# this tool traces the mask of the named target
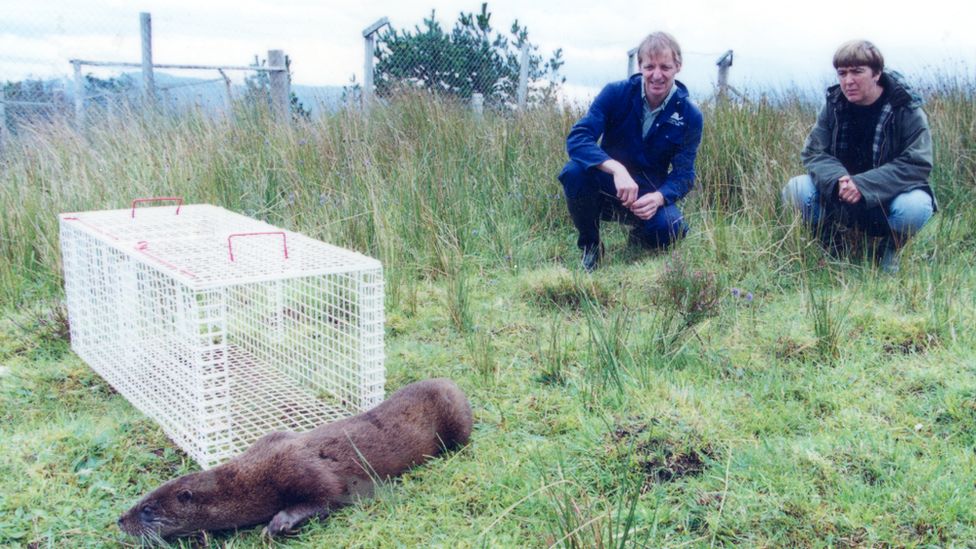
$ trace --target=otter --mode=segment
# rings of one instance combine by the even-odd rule
[[[301,433],[273,432],[262,437],[240,455],[210,470],[192,473],[167,482],[147,495],[119,518],[118,525],[127,534],[149,540],[167,539],[196,532],[223,530],[251,526],[267,522],[267,532],[273,536],[291,532],[313,516],[326,516],[333,510],[371,495],[374,482],[394,477],[444,451],[459,448],[468,442],[472,427],[472,412],[466,396],[452,380],[440,378],[412,383],[395,392],[385,401],[369,411]]]

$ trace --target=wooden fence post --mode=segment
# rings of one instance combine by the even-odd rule
[[[74,82],[74,100],[75,124],[78,130],[84,129],[85,125],[85,87],[82,75],[80,61],[76,60],[71,60],[73,68]]]
[[[151,15],[147,12],[140,12],[140,18],[142,61],[142,73],[144,93],[144,98],[148,106],[155,106],[155,89],[153,69],[152,46]]]
[[[521,49],[520,67],[517,94],[517,104],[520,111],[526,109],[528,88],[529,66],[529,43],[524,43]]]
[[[362,106],[364,111],[369,109],[373,99],[374,89],[373,61],[375,54],[375,33],[384,26],[389,25],[389,21],[387,17],[383,17],[366,28],[362,32],[364,39],[364,69],[362,99]]]
[[[718,59],[717,64],[718,68],[717,95],[720,100],[727,100],[729,87],[728,82],[728,76],[729,68],[732,64],[733,60],[733,50],[728,50]]]
[[[279,121],[288,122],[290,119],[289,115],[290,87],[289,77],[283,50],[268,50],[268,65],[271,70],[269,74],[272,109],[273,114]]]
[[[628,50],[628,60],[627,73],[626,77],[628,78],[637,72],[638,69],[637,64],[637,56],[638,48],[634,48]]]

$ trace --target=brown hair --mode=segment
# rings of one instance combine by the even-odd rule
[[[658,54],[670,51],[676,64],[681,66],[682,62],[681,50],[680,46],[676,40],[671,34],[661,31],[657,31],[646,36],[640,44],[638,50],[638,65],[642,63],[643,55]]]
[[[835,69],[843,67],[867,66],[872,69],[873,74],[878,74],[882,72],[884,68],[884,59],[879,49],[872,42],[865,40],[852,40],[842,44],[836,51],[833,57],[833,65]]]

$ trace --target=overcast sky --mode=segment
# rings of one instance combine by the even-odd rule
[[[680,76],[700,99],[710,94],[716,77],[715,60],[728,48],[736,52],[729,82],[743,90],[781,89],[796,85],[809,92],[829,82],[832,76],[830,60],[835,47],[846,39],[861,37],[875,41],[891,66],[918,80],[940,72],[974,75],[976,68],[976,8],[971,0],[888,1],[828,0],[802,2],[755,0],[728,2],[712,0],[642,1],[496,0],[488,3],[495,29],[507,31],[515,19],[528,27],[530,40],[545,54],[562,47],[568,96],[585,99],[609,81],[626,76],[626,52],[651,30],[667,30],[676,36],[686,53]],[[298,84],[341,85],[363,78],[363,28],[385,15],[396,29],[417,26],[435,8],[438,21],[450,30],[460,11],[479,11],[480,1],[413,0],[49,0],[0,0],[0,80],[70,74],[69,58],[139,62],[140,57],[138,23],[140,11],[152,13],[154,59],[157,63],[244,64],[270,49],[283,49],[293,60],[293,81]]]

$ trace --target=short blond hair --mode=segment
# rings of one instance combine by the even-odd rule
[[[873,74],[878,74],[882,72],[884,68],[884,58],[880,51],[872,42],[865,40],[851,40],[842,44],[836,51],[833,57],[833,65],[835,69],[843,67],[868,66],[872,69]]]
[[[676,64],[681,66],[682,62],[681,48],[677,41],[671,34],[662,31],[658,31],[647,35],[639,45],[637,57],[639,66],[642,62],[642,58],[646,55],[661,54],[666,51],[670,51]]]

